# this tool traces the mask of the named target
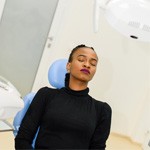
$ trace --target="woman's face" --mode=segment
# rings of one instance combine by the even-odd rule
[[[79,49],[75,51],[72,57],[72,61],[70,62],[68,62],[67,67],[68,72],[69,70],[70,76],[70,80],[86,82],[86,83],[90,81],[93,77],[96,71],[97,64],[98,60],[98,58],[96,54],[92,49],[88,48],[79,48]]]

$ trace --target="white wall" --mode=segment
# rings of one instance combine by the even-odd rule
[[[47,73],[49,66],[53,61],[57,59],[66,57],[70,54],[70,50],[77,45],[82,43],[94,47],[99,57],[99,63],[96,75],[89,85],[90,89],[90,94],[97,99],[108,102],[111,106],[113,111],[112,126],[112,132],[114,132],[125,135],[130,137],[134,140],[138,142],[143,143],[150,126],[150,120],[148,119],[150,115],[149,106],[150,105],[149,100],[150,81],[149,77],[150,63],[150,43],[139,42],[132,39],[129,39],[123,36],[112,28],[106,21],[101,12],[100,17],[100,29],[98,33],[93,33],[93,4],[94,0],[69,0],[69,2],[66,0],[61,0],[63,7],[59,7],[56,12],[54,20],[47,41],[43,55],[33,87],[33,91],[37,91],[41,86],[49,85],[47,78]]]

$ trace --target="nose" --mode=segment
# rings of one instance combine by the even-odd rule
[[[87,61],[85,61],[83,65],[84,67],[89,68],[90,68],[90,63]]]

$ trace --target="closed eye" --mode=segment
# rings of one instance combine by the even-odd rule
[[[90,63],[92,66],[96,66],[97,65],[97,61],[95,60],[91,60]]]
[[[78,59],[78,61],[83,62],[84,62],[84,59]]]
[[[78,61],[81,62],[83,62],[88,61],[86,57],[87,56],[81,55],[78,56]],[[97,60],[95,58],[91,58],[90,60],[89,58],[89,62],[92,66],[96,66],[97,64]]]
[[[85,61],[85,57],[83,56],[79,56],[78,59],[78,61],[83,62]]]

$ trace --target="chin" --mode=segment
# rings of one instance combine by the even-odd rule
[[[83,82],[87,83],[92,79],[86,78],[81,78],[80,80]]]

